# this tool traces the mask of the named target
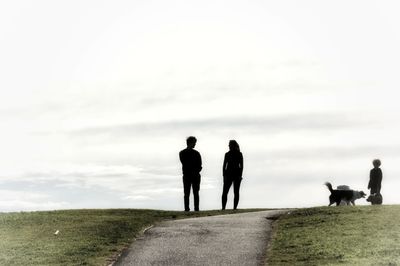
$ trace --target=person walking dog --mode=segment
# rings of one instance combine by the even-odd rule
[[[367,201],[370,201],[372,205],[378,204],[382,204],[383,199],[381,193],[381,185],[383,174],[381,168],[380,170],[381,162],[379,159],[375,159],[372,163],[374,167],[374,168],[370,170],[370,177],[368,185],[368,189],[370,189],[370,194],[371,194],[367,199]]]

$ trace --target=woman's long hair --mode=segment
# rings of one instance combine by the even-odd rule
[[[239,145],[236,140],[230,140],[229,142],[229,146],[230,150],[233,150],[240,151],[240,149]]]

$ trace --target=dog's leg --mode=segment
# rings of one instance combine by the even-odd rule
[[[355,201],[353,199],[351,202],[354,207],[355,205]]]
[[[330,196],[329,201],[330,202],[328,206],[331,206],[334,202],[331,198]]]

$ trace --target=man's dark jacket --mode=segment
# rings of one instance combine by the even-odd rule
[[[187,148],[186,148],[179,153],[179,157],[182,164],[182,169],[183,175],[188,177],[193,176],[199,176],[202,169],[202,162],[201,157],[199,152],[193,149]]]

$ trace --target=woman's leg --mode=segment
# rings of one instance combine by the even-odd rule
[[[234,209],[237,209],[237,207],[239,200],[239,194],[240,186],[242,178],[239,178],[234,181]]]
[[[224,178],[223,190],[222,197],[222,210],[225,210],[227,200],[227,196],[230,188],[232,184],[232,180],[227,179],[229,178]]]

